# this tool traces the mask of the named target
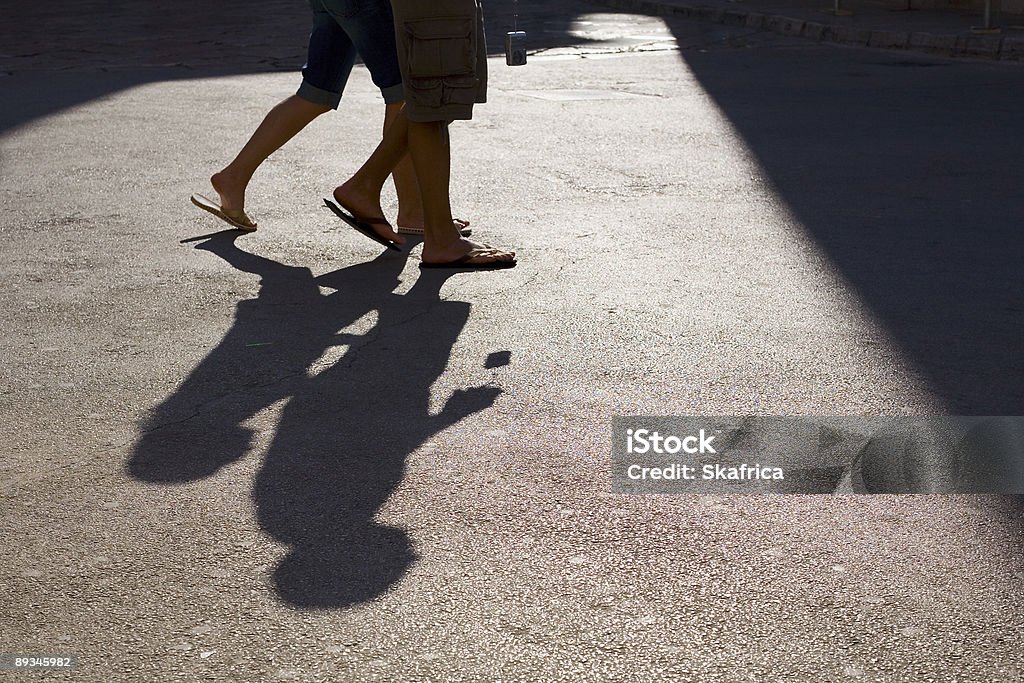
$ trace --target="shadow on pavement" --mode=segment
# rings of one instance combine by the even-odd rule
[[[778,197],[790,208],[812,238],[955,415],[1024,415],[1024,363],[1021,352],[1024,335],[1024,233],[1019,222],[1024,210],[1020,181],[1024,174],[1024,144],[1018,112],[1024,111],[1024,73],[1015,67],[936,60],[904,53],[833,48],[829,54],[798,49],[761,49],[755,61],[743,49],[683,50],[682,58],[740,134],[765,171]],[[682,44],[685,26],[666,20]]]
[[[402,480],[406,457],[429,438],[468,416],[491,407],[501,390],[487,385],[457,391],[438,414],[428,413],[430,387],[447,366],[452,348],[468,318],[471,305],[438,298],[447,273],[424,272],[406,295],[394,294],[406,258],[385,253],[375,260],[313,278],[309,269],[284,265],[237,248],[234,233],[215,237],[196,246],[219,256],[236,269],[261,276],[259,298],[239,302],[233,327],[169,398],[156,408],[144,426],[127,468],[140,481],[172,484],[205,478],[246,455],[254,444],[254,432],[244,424],[258,412],[281,400],[287,400],[255,481],[254,496],[260,528],[292,549],[274,572],[277,591],[288,604],[306,607],[343,607],[375,598],[397,581],[417,558],[406,531],[376,522],[373,517]],[[364,335],[338,332],[372,312],[378,321]],[[349,347],[338,360],[320,360],[326,351],[341,344]],[[324,296],[319,288],[336,290]]]

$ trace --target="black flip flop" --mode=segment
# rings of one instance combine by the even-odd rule
[[[356,218],[328,199],[324,198],[325,205],[329,208],[341,219],[359,232],[380,244],[396,251],[401,251],[400,245],[378,234],[372,227],[373,223],[382,224],[388,224],[383,219],[375,221],[364,221]]]

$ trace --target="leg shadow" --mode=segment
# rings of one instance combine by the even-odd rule
[[[501,392],[496,386],[480,386],[456,391],[437,414],[429,413],[430,388],[447,367],[452,349],[470,314],[469,303],[441,300],[439,291],[450,273],[425,271],[406,295],[394,294],[406,257],[385,252],[375,260],[316,277],[306,268],[288,266],[241,250],[235,245],[236,232],[215,235],[197,247],[217,255],[235,268],[261,276],[259,297],[238,303],[234,324],[219,344],[146,421],[127,467],[137,480],[167,484],[183,483],[210,476],[249,453],[253,436],[244,423],[257,412],[282,399],[289,399],[255,482],[254,496],[260,528],[291,548],[273,575],[281,599],[295,606],[337,608],[373,599],[398,581],[417,558],[407,531],[374,520],[379,510],[401,482],[407,456],[434,435],[470,415],[490,407]],[[339,361],[313,376],[309,369],[328,349],[341,345],[348,347]],[[377,313],[377,323],[364,335],[338,332],[370,313]],[[508,363],[508,351],[497,351],[486,362]]]
[[[448,274],[424,272],[408,295],[391,297],[378,308],[379,320],[366,345],[351,348],[343,360],[307,383],[284,410],[280,428],[256,482],[256,502],[261,526],[270,534],[293,547],[274,575],[281,596],[291,604],[308,607],[342,607],[375,598],[400,578],[417,557],[406,531],[374,520],[376,513],[402,480],[407,456],[431,437],[469,415],[491,407],[501,389],[485,385],[456,392],[437,415],[429,412],[430,387],[446,368],[452,348],[469,316],[469,303],[441,300],[438,293]]]
[[[302,386],[306,371],[329,348],[345,341],[335,333],[375,308],[396,287],[405,258],[381,258],[340,271],[335,278],[346,285],[344,291],[329,297],[322,295],[316,280],[308,268],[289,266],[240,250],[235,244],[238,232],[222,233],[196,246],[219,256],[238,269],[261,277],[258,298],[239,302],[233,326],[214,350],[196,367],[172,395],[159,405],[143,424],[141,436],[128,463],[129,474],[143,482],[180,483],[207,477],[244,456],[251,446],[251,432],[242,424],[256,413],[279,400],[293,395]]]

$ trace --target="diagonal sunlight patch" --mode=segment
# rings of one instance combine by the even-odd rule
[[[602,13],[578,15],[563,33],[561,25],[551,29],[545,29],[545,33],[559,34],[559,44],[531,52],[530,59],[559,59],[588,56],[605,56],[628,53],[669,51],[679,49],[676,40],[660,18],[642,15]]]
[[[643,87],[669,100],[661,109],[654,105],[634,124],[666,144],[640,159],[625,155],[578,174],[553,167],[549,173],[578,192],[617,198],[646,223],[666,220],[673,239],[668,252],[681,257],[681,278],[671,290],[693,300],[697,314],[685,312],[674,322],[693,329],[705,347],[680,344],[719,377],[721,392],[733,392],[737,409],[749,409],[771,391],[772,376],[803,376],[803,381],[784,402],[797,411],[814,410],[810,396],[836,390],[852,411],[886,408],[905,412],[937,408],[940,394],[882,320],[789,203],[747,140],[680,52],[681,75],[643,80]],[[637,272],[624,266],[608,290],[648,287],[633,283]],[[667,292],[665,297],[647,292],[648,306],[688,310]],[[596,296],[611,307],[619,303],[609,293]],[[723,351],[702,358],[708,344]],[[744,368],[734,364],[744,348],[749,352],[743,357]],[[710,312],[698,302],[716,301]]]
[[[306,373],[308,377],[313,378],[334,366],[355,346],[361,345],[369,334],[378,323],[379,313],[375,310],[371,310],[347,326],[338,331],[336,335],[337,341],[336,345],[328,347],[320,357],[310,365]]]
[[[1022,240],[1017,220],[1022,205],[1012,179],[1020,158],[1015,117],[994,117],[984,131],[972,125],[979,110],[1010,111],[1022,102],[1018,75],[986,64],[960,64],[950,69],[926,69],[930,61],[909,61],[881,52],[766,43],[756,52],[722,44],[716,48],[680,52],[687,83],[707,99],[703,108],[726,137],[736,168],[745,168],[762,183],[760,193],[778,204],[763,214],[783,231],[756,237],[765,251],[758,259],[783,277],[766,292],[778,294],[791,287],[822,290],[811,299],[834,307],[837,328],[821,331],[824,340],[843,342],[877,373],[874,385],[930,392],[944,413],[1017,414],[1021,403],[1019,361],[1021,280],[1018,275]],[[936,116],[933,103],[952,90],[962,93]],[[793,302],[767,300],[792,321]],[[737,262],[754,265],[753,249]],[[672,25],[681,36],[689,29],[684,21]],[[834,358],[833,349],[823,348],[824,358]]]
[[[662,19],[646,15],[597,13],[579,15],[569,26],[566,34],[586,44],[617,43],[627,42],[631,49],[641,46],[660,46],[664,49],[673,49],[676,41],[671,31]]]

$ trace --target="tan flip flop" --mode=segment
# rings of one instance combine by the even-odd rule
[[[257,224],[254,222],[242,211],[232,214],[225,212],[217,203],[202,195],[197,194],[193,194],[190,199],[194,205],[216,216],[239,230],[250,232],[257,230]]]

